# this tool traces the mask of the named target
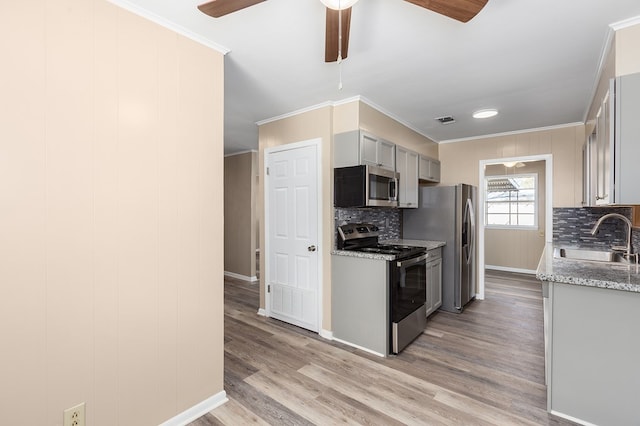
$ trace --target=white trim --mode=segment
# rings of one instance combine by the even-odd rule
[[[550,413],[554,415],[571,421],[585,426],[597,426],[597,425],[577,418],[564,414],[554,410],[551,410]]]
[[[462,138],[445,140],[437,142],[439,144],[446,144],[453,143],[470,141],[494,137],[517,135],[535,132],[552,130],[565,128],[572,127],[585,124],[582,122],[575,122],[573,123],[569,123],[558,125],[527,129],[498,133],[477,136]]]
[[[266,257],[270,251],[269,244],[269,198],[268,194],[270,177],[267,172],[267,168],[269,163],[268,159],[271,154],[284,151],[309,147],[314,147],[316,151],[317,215],[317,239],[316,248],[318,267],[318,284],[317,291],[318,305],[317,332],[321,330],[323,318],[323,298],[324,292],[323,269],[323,249],[322,245],[323,239],[323,203],[322,196],[323,192],[322,183],[322,138],[316,138],[277,146],[265,149],[263,157],[264,162],[263,167],[264,184],[263,188],[264,210],[264,218],[265,243],[264,252]],[[269,264],[268,259],[265,259],[264,284],[265,310],[265,316],[270,317],[271,313],[270,299],[266,291],[268,285],[269,269]]]
[[[159,426],[184,426],[229,401],[224,390],[223,390],[218,393],[197,404],[168,420],[160,424]]]
[[[510,157],[494,159],[480,160],[478,170],[478,182],[483,184],[485,177],[485,166],[493,164],[500,164],[506,162],[511,162],[545,161],[545,242],[552,242],[553,232],[552,233],[553,218],[552,214],[553,210],[553,158],[552,154],[535,155],[518,157]],[[478,210],[478,276],[477,284],[478,286],[476,298],[481,300],[485,298],[485,226],[484,208],[479,207]],[[484,188],[478,188],[478,206],[484,206]]]
[[[265,309],[261,308],[260,307],[257,313],[260,316],[267,317],[267,314]]]
[[[205,38],[200,35],[195,33],[188,29],[137,5],[127,0],[106,0],[109,2],[119,7],[153,22],[161,26],[171,30],[192,40],[217,51],[224,55],[228,54],[231,50],[209,39]]]
[[[495,270],[500,271],[517,273],[535,275],[536,271],[534,270],[518,268],[507,267],[501,266],[489,265],[485,265],[485,269]]]
[[[640,16],[637,16],[629,18],[610,24],[609,27],[615,31],[616,31],[633,26],[640,24]]]
[[[252,150],[246,150],[232,153],[223,155],[225,158],[248,153],[256,153],[259,151],[255,150],[251,149]]]
[[[321,328],[319,332],[320,337],[322,337],[329,340],[334,340],[332,331],[331,331]]]
[[[350,346],[368,353],[381,357],[386,357],[386,355],[377,352],[367,348],[351,343],[337,338],[333,338],[334,341],[337,342]]]
[[[322,103],[314,105],[297,110],[287,113],[273,117],[258,121],[255,124],[259,126],[272,122],[277,121],[295,116],[304,113],[323,108],[329,106],[333,106],[333,102],[327,101]]]
[[[251,282],[255,282],[259,279],[255,276],[246,276],[239,274],[227,271],[224,271],[224,275],[228,277],[239,279],[245,281]]]

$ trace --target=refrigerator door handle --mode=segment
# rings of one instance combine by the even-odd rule
[[[475,218],[474,207],[471,199],[467,199],[465,217],[468,213],[470,227],[470,231],[468,248],[466,260],[467,264],[471,264],[472,258],[472,254],[474,250],[475,242]]]
[[[463,246],[465,257],[465,262],[470,265],[472,247],[473,243],[473,233],[470,224],[472,208],[471,201],[472,200],[468,199],[466,201],[463,219],[464,232],[467,236]]]

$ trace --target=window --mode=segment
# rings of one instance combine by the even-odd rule
[[[485,212],[486,226],[492,228],[522,228],[537,229],[538,224],[537,215],[537,174],[520,174],[518,175],[488,176],[485,180]]]

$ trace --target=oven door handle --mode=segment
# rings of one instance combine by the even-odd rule
[[[402,261],[398,261],[397,263],[397,267],[400,268],[405,268],[425,261],[429,257],[428,253],[420,256]]]

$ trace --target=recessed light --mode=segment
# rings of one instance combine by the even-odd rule
[[[478,110],[473,113],[473,117],[477,119],[488,118],[496,116],[499,112],[495,109],[484,109],[482,110]]]

